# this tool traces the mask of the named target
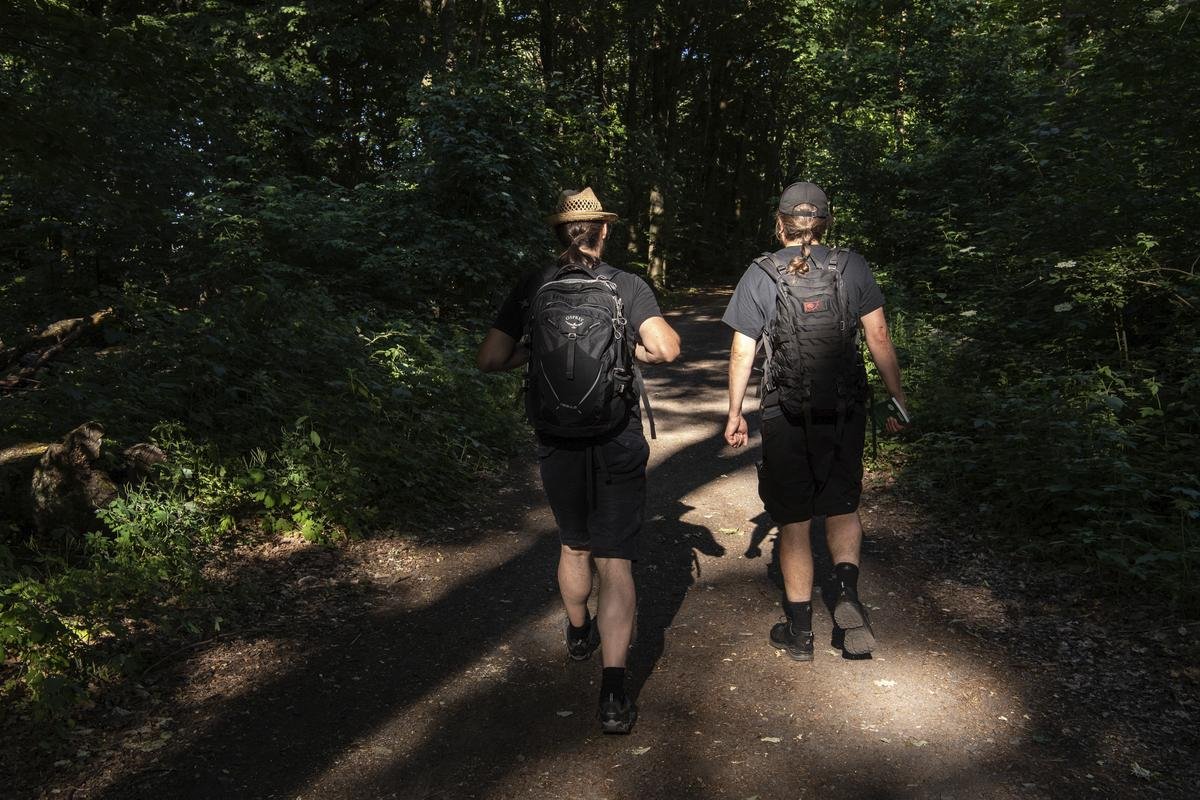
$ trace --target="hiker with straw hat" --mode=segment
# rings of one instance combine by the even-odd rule
[[[679,356],[679,337],[664,319],[650,286],[641,278],[601,261],[605,242],[616,213],[605,211],[592,189],[561,191],[554,212],[545,218],[564,248],[554,266],[538,269],[517,284],[500,309],[479,350],[478,365],[485,373],[527,366],[525,388],[526,412],[537,436],[541,479],[558,527],[561,544],[557,575],[565,613],[565,644],[570,660],[585,661],[599,647],[603,663],[599,715],[604,733],[628,733],[636,720],[636,707],[625,691],[625,664],[634,629],[635,589],[631,570],[643,521],[649,445],[643,433],[639,401],[647,403],[637,363],[667,363]],[[593,565],[600,578],[596,615],[589,614]],[[646,404],[647,416],[653,436],[653,419]]]

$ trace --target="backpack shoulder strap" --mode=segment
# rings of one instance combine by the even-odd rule
[[[524,295],[522,299],[523,314],[524,318],[523,342],[527,342],[533,315],[535,310],[535,301],[543,288],[549,283],[557,279],[561,268],[556,265],[542,269],[530,275],[524,287]]]
[[[617,268],[605,262],[601,261],[590,271],[597,277],[613,280],[619,271]]]
[[[828,253],[825,267],[828,269],[840,272],[844,268],[844,264],[840,266],[838,262],[843,252],[841,248],[835,247],[831,247]]]
[[[754,260],[753,264],[761,269],[770,276],[773,282],[778,284],[781,279],[781,272],[782,268],[776,258],[774,253],[766,252]]]
[[[585,267],[573,264],[568,264],[555,267],[550,280],[558,280],[573,274],[581,275],[592,276],[592,272]]]
[[[843,275],[845,270],[849,263],[852,252],[848,248],[832,247],[828,255],[827,268],[834,270],[840,274],[838,275]]]
[[[851,251],[844,248],[831,248],[825,268],[831,270],[835,273],[838,299],[843,331],[853,329],[856,345],[858,340],[858,333],[857,322],[850,308],[849,290],[845,279],[844,272],[850,259]],[[842,263],[838,262],[843,259]]]

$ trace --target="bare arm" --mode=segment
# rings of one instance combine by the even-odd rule
[[[880,307],[861,318],[865,337],[872,359],[889,393],[898,400],[907,408],[908,404],[901,382],[901,373],[895,349],[889,334],[884,309]],[[888,428],[890,432],[897,432],[901,426],[897,423],[893,426],[894,420],[889,420]]]
[[[528,359],[528,351],[523,347],[511,336],[495,328],[490,328],[479,348],[477,355],[477,367],[484,372],[492,372],[510,370],[518,367],[526,363]]]
[[[680,352],[680,338],[674,329],[660,315],[648,319],[640,325],[638,332],[641,342],[635,347],[635,358],[644,363],[668,363],[675,360]]]
[[[742,412],[742,407],[753,365],[757,344],[755,340],[739,332],[734,332],[731,346],[728,376],[729,406],[725,438],[728,444],[736,448],[745,445],[748,439],[748,428]]]

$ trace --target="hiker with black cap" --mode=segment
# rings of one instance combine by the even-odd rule
[[[897,413],[885,419],[887,432],[898,432],[908,420],[900,370],[883,311],[884,298],[864,257],[852,251],[820,244],[831,220],[827,196],[815,183],[795,182],[781,193],[774,230],[783,248],[754,260],[740,280],[722,320],[734,330],[729,365],[729,408],[724,440],[734,448],[746,445],[749,431],[741,410],[759,343],[765,352],[761,392],[762,459],[759,471],[759,495],[778,528],[778,559],[784,581],[784,620],[770,628],[769,641],[796,661],[813,660],[812,606],[813,564],[809,529],[813,516],[824,516],[838,593],[833,612],[835,625],[844,630],[844,652],[853,655],[868,655],[875,647],[875,637],[857,589],[862,532],[858,509],[861,496],[868,387],[859,341],[860,330]]]
[[[565,249],[554,266],[536,271],[520,282],[505,301],[478,352],[478,367],[484,371],[508,370],[527,364],[525,395],[527,415],[536,434],[542,484],[557,523],[561,544],[557,575],[567,619],[564,624],[567,653],[572,660],[585,661],[599,646],[603,663],[599,715],[604,733],[629,733],[638,712],[625,691],[624,672],[634,627],[635,591],[631,569],[643,520],[649,445],[643,433],[638,401],[644,402],[653,435],[653,423],[637,363],[668,363],[679,355],[679,337],[664,319],[650,286],[641,278],[601,261],[609,226],[618,216],[605,210],[591,189],[561,191],[556,210],[547,219]],[[600,578],[596,616],[589,616],[593,564]]]

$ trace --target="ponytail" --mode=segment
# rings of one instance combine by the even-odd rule
[[[802,254],[798,256],[793,257],[787,266],[787,270],[791,273],[805,275],[809,270],[809,257],[811,253],[811,246],[815,238],[809,231],[801,238]]]
[[[829,217],[803,216],[794,216],[777,213],[775,231],[777,239],[785,246],[799,242],[802,247],[802,254],[791,259],[787,266],[789,272],[795,274],[806,274],[809,270],[809,260],[812,245],[824,235],[830,221]],[[816,210],[817,207],[802,203],[798,208],[804,210]]]
[[[584,251],[585,249],[598,253],[602,253],[604,240],[602,236],[604,223],[592,220],[561,223],[555,227],[557,236],[566,249],[558,257],[559,266],[575,266],[591,269],[600,263],[600,257]]]

